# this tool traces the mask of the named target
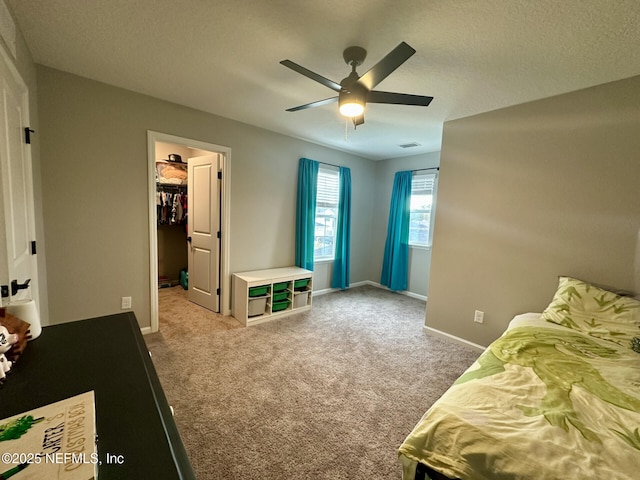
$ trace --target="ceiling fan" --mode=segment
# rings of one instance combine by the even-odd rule
[[[343,53],[344,60],[352,69],[351,73],[339,83],[334,82],[299,65],[289,60],[284,60],[279,63],[337,92],[337,96],[287,109],[292,112],[325,105],[338,101],[340,113],[351,118],[355,127],[364,123],[364,110],[366,103],[400,104],[405,105],[428,106],[434,97],[372,90],[417,51],[403,41],[401,43],[369,70],[360,77],[356,71],[356,67],[360,66],[368,54],[364,48],[357,46],[348,47]]]

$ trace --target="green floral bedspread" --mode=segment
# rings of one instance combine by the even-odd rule
[[[544,321],[539,315],[528,314],[516,318],[511,329],[492,344],[480,357],[426,413],[399,449],[405,480],[412,480],[416,462],[422,462],[452,478],[466,480],[539,479],[640,479],[640,355],[627,347]]]

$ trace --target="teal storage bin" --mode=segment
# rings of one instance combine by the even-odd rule
[[[188,290],[188,271],[184,269],[180,272],[179,282],[183,289]]]

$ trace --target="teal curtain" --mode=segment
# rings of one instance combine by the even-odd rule
[[[313,270],[314,264],[314,245],[316,204],[317,182],[319,162],[305,158],[301,158],[299,162],[296,219],[296,240],[295,265],[309,270]]]
[[[346,167],[339,167],[339,197],[337,227],[334,263],[331,287],[336,288],[345,289],[349,287],[350,279],[350,234],[351,212],[351,180],[350,169]]]
[[[390,207],[387,235],[384,254],[382,271],[380,283],[394,291],[406,291],[408,286],[409,228],[412,171],[402,171],[395,174]]]

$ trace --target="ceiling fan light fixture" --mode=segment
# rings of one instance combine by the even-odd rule
[[[361,88],[356,88],[359,86],[352,85],[350,90],[343,88],[339,96],[339,110],[342,115],[352,118],[363,114],[366,100],[365,92],[363,92]]]
[[[360,115],[364,112],[364,105],[355,101],[351,101],[353,102],[344,103],[340,105],[339,110],[341,114],[347,117],[356,117]]]
[[[282,60],[281,64],[325,86],[338,93],[338,95],[326,99],[287,109],[287,111],[295,111],[322,106],[338,101],[339,113],[352,120],[355,126],[364,124],[364,112],[366,105],[370,103],[402,105],[428,106],[433,98],[426,96],[373,90],[375,87],[392,73],[413,55],[417,51],[404,42],[402,42],[381,60],[360,77],[355,69],[362,64],[367,54],[364,48],[356,46],[349,47],[343,51],[344,62],[352,68],[350,74],[339,83],[333,81],[307,69],[289,60]]]

